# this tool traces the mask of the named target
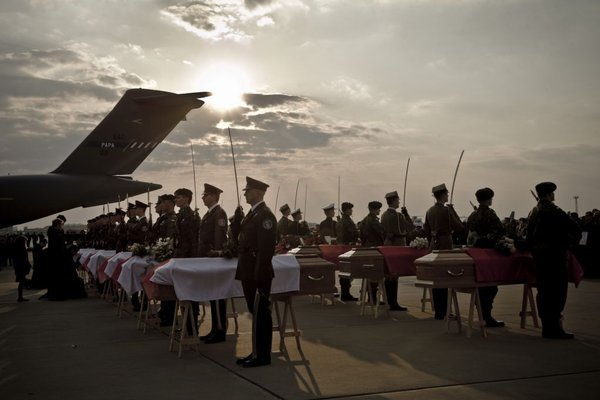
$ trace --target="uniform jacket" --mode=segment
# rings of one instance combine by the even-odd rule
[[[364,246],[372,247],[373,246],[379,246],[383,245],[384,241],[384,233],[383,228],[378,217],[374,214],[370,213],[360,222],[360,236]]]
[[[177,215],[177,226],[176,241],[174,255],[175,258],[189,258],[197,256],[198,234],[200,221],[199,217],[195,214],[189,206],[180,208],[180,209]]]
[[[407,219],[404,214],[398,213],[394,208],[390,208],[384,212],[381,217],[381,224],[383,228],[385,236],[384,245],[407,246],[407,234],[413,230],[414,226],[411,220]]]
[[[146,244],[148,235],[150,228],[149,223],[146,217],[142,215],[136,222],[132,227],[130,232],[131,236],[130,237],[133,243]]]
[[[276,242],[276,218],[263,201],[258,205],[254,211],[250,211],[242,221],[240,226],[238,263],[236,274],[236,279],[246,281],[253,281],[264,282],[272,279],[274,275],[272,264],[272,258],[274,254]]]
[[[319,233],[322,237],[327,236],[336,237],[337,235],[337,225],[336,221],[331,218],[327,218],[319,223]]]
[[[224,210],[217,204],[214,208],[206,213],[201,220],[199,233],[198,256],[201,257],[206,257],[211,250],[222,250],[227,240],[227,216]]]
[[[288,217],[282,216],[278,222],[277,225],[277,241],[279,242],[283,236],[287,235],[289,232],[289,228],[291,224],[291,222]]]
[[[467,226],[469,233],[467,240],[467,244],[470,246],[479,247],[493,247],[494,243],[505,234],[505,230],[499,218],[496,214],[494,210],[485,205],[480,205],[477,209],[471,213],[467,220]]]
[[[463,230],[463,225],[455,211],[439,202],[436,202],[433,206],[429,208],[426,214],[423,228],[426,235],[430,241],[430,249],[452,249],[453,245],[452,236],[452,232]]]
[[[358,240],[359,232],[354,222],[349,215],[343,214],[337,227],[337,233],[336,242],[339,244],[347,244],[354,243]]]
[[[535,208],[530,212],[527,230],[527,240],[534,252],[539,252],[560,254],[566,252],[570,245],[578,243],[581,237],[581,230],[577,223],[562,210],[552,202],[547,200],[540,200]]]

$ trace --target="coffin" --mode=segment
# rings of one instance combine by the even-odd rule
[[[321,256],[321,252],[318,245],[311,246],[313,245],[310,246],[300,246],[295,248],[288,251],[288,254],[292,254],[296,256],[301,255],[308,255],[306,254],[312,255]]]
[[[342,254],[338,257],[340,273],[341,276],[348,276],[352,278],[373,280],[378,281],[385,278],[385,269],[384,258],[380,252],[374,247],[359,247]]]
[[[315,295],[338,293],[335,284],[335,264],[327,261],[313,254],[298,254],[295,256],[300,266],[299,290],[298,294]]]
[[[473,259],[463,250],[458,249],[456,250],[447,250],[435,251],[415,260],[416,273],[417,283],[425,284],[429,284],[435,287],[471,287],[476,286]]]

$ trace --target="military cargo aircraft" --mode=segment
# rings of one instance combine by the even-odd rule
[[[123,200],[128,196],[133,196],[162,188],[160,184],[136,181],[129,176],[156,147],[192,109],[200,108],[204,103],[200,98],[211,96],[210,92],[203,92],[179,94],[161,91],[144,89],[127,90],[114,108],[68,157],[52,172],[42,175],[0,176],[0,228],[23,223],[77,207],[90,207]]]

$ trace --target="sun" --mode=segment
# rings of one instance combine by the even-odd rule
[[[242,69],[234,65],[228,64],[220,64],[209,67],[202,75],[202,85],[214,94],[206,99],[207,106],[214,108],[220,111],[224,111],[244,105],[243,95],[249,88],[247,75]]]

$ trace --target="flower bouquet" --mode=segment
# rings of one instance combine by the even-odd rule
[[[157,242],[151,247],[150,252],[154,260],[161,262],[165,261],[171,258],[174,255],[173,240],[171,239],[162,238],[157,240]]]
[[[150,250],[149,247],[143,245],[138,243],[134,243],[134,244],[128,247],[128,251],[132,252],[132,256],[144,257],[148,255]]]
[[[494,249],[505,255],[510,255],[515,253],[516,252],[516,248],[514,244],[514,240],[508,237],[504,236],[499,239],[495,242]]]
[[[410,247],[412,248],[421,249],[425,249],[429,248],[429,243],[427,238],[417,237],[410,242]]]

